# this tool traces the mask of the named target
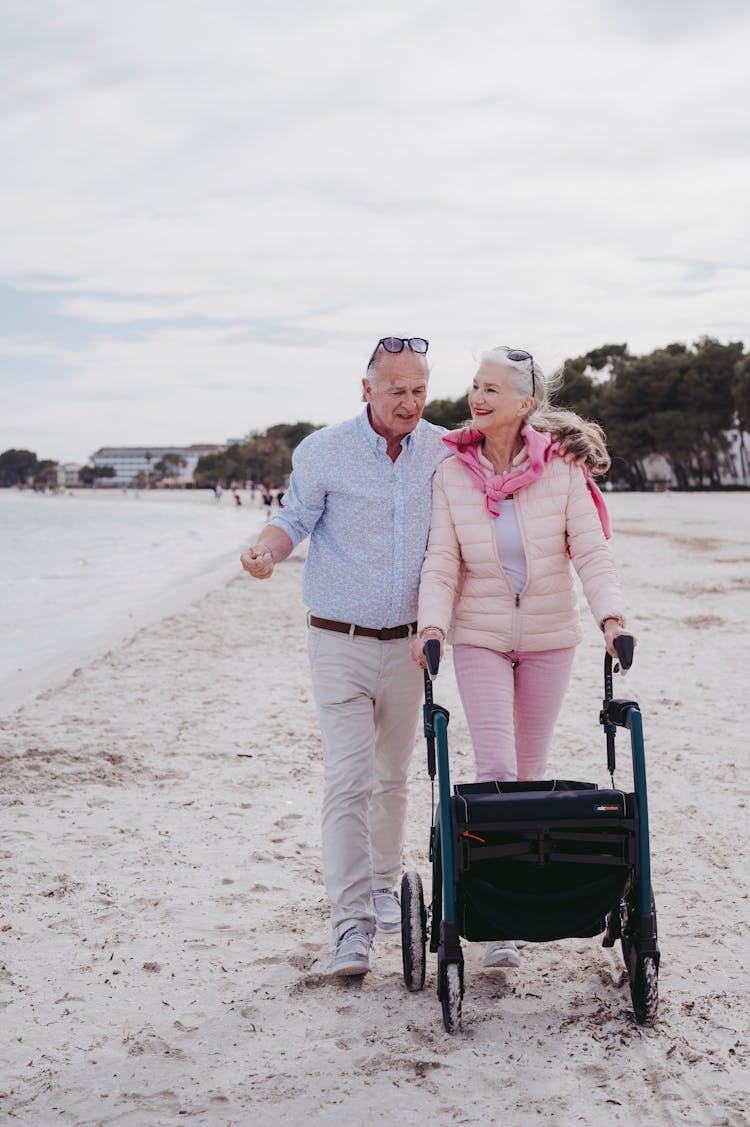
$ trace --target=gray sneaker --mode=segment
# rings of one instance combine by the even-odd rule
[[[372,891],[372,904],[378,930],[385,932],[394,932],[401,929],[401,911],[399,895],[397,891],[387,888]]]
[[[346,931],[336,943],[330,967],[330,973],[334,976],[347,976],[362,975],[370,971],[370,952],[372,945],[372,937],[354,925]]]
[[[520,966],[520,956],[516,943],[510,940],[489,941],[485,950],[484,963],[484,968],[512,968]]]

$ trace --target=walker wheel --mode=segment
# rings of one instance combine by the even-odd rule
[[[414,992],[422,990],[425,983],[426,959],[427,921],[422,883],[419,873],[411,871],[404,874],[401,885],[401,921],[403,970],[405,983],[409,991]]]
[[[460,1029],[462,1009],[462,982],[461,969],[457,963],[446,963],[443,968],[444,979],[442,995],[442,1011],[445,1030],[449,1033],[454,1033]]]
[[[651,1025],[657,1016],[658,1006],[658,966],[656,960],[651,955],[644,955],[637,960],[635,976],[630,985],[632,1003],[636,1019],[639,1024]]]
[[[656,1018],[658,1007],[658,972],[659,960],[658,953],[641,953],[639,949],[640,944],[637,938],[641,924],[641,918],[633,907],[637,894],[637,888],[631,888],[628,896],[624,897],[620,906],[620,940],[624,961],[628,974],[632,1004],[635,1016],[639,1024],[652,1024]],[[656,911],[652,891],[651,898],[651,913],[656,927]]]

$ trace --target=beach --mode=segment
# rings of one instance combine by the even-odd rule
[[[610,494],[615,552],[638,644],[634,668],[616,684],[616,695],[638,700],[643,711],[649,786],[653,878],[662,952],[659,1017],[653,1029],[636,1025],[619,947],[602,949],[599,937],[523,947],[520,969],[486,973],[480,944],[464,944],[466,985],[461,1032],[451,1036],[443,1030],[432,955],[424,992],[407,994],[402,978],[400,935],[377,936],[372,972],[361,980],[331,980],[326,973],[331,941],[320,864],[321,753],[307,670],[305,609],[299,596],[303,553],[298,551],[263,584],[239,572],[173,615],[150,624],[0,720],[2,859],[0,1108],[11,1122],[38,1125],[344,1125],[508,1123],[510,1127],[681,1124],[739,1127],[748,1121],[748,768],[745,701],[750,644],[750,526],[747,494]],[[609,782],[598,713],[602,694],[602,641],[589,615],[547,775]],[[423,739],[418,738],[412,764],[405,868],[417,868],[429,884],[427,853],[431,806]],[[448,656],[435,685],[435,698],[451,710],[449,734],[453,778],[471,780],[472,752]],[[618,786],[631,787],[627,734],[618,736]]]

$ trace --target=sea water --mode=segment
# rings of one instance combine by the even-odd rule
[[[240,507],[229,493],[217,501],[211,491],[169,492],[79,491],[56,495],[0,489],[0,714],[12,710],[42,688],[64,678],[76,667],[164,615],[173,613],[240,570],[238,554],[253,541],[264,516],[246,493]]]

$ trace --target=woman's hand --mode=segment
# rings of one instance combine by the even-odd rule
[[[623,634],[628,634],[634,638],[634,645],[637,645],[637,641],[631,631],[624,628],[620,621],[616,618],[606,618],[602,624],[606,650],[613,658],[618,659],[618,655],[614,645],[614,640],[619,636]]]
[[[271,550],[265,544],[259,544],[249,549],[240,556],[242,567],[250,574],[256,578],[263,579],[270,577],[274,569],[275,559]]]
[[[431,639],[437,639],[440,643],[440,656],[442,661],[444,645],[444,633],[440,628],[434,627],[426,627],[413,637],[410,643],[410,653],[413,660],[417,663],[420,668],[426,668],[426,660],[423,650],[425,643]]]

